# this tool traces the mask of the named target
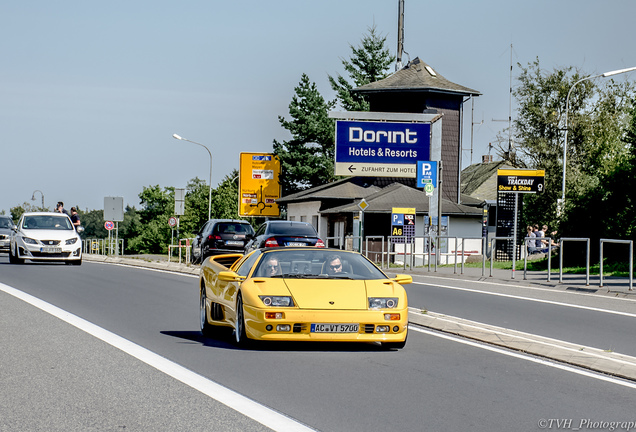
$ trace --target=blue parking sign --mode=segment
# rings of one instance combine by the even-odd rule
[[[427,184],[431,184],[435,187],[437,187],[437,161],[417,161],[417,177],[416,187],[420,188],[424,188]]]

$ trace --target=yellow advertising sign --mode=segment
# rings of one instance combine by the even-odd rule
[[[278,204],[274,201],[280,198],[281,189],[279,181],[280,169],[280,162],[275,155],[266,153],[240,153],[240,160],[239,189],[239,216],[259,216],[276,217],[280,215]]]

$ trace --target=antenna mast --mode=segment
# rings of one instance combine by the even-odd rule
[[[396,67],[396,71],[402,69],[402,59],[404,36],[404,0],[398,0],[398,31],[397,46]]]

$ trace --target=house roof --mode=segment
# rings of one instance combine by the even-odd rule
[[[418,58],[413,59],[405,67],[386,78],[378,81],[361,86],[352,91],[363,93],[368,93],[394,91],[434,91],[444,93],[450,93],[467,96],[478,96],[482,94],[477,91],[450,81],[434,70],[427,64]]]
[[[494,162],[473,164],[461,171],[461,190],[462,194],[482,201],[486,201],[497,200],[497,170],[507,168],[515,168],[503,161],[498,161]]]
[[[350,201],[352,199],[363,198],[380,190],[380,188],[372,184],[355,182],[350,178],[340,180],[315,187],[282,197],[276,200],[277,203],[284,204],[296,202],[315,201],[330,199],[342,199]]]
[[[393,207],[400,207],[415,208],[417,213],[427,213],[429,210],[429,198],[424,192],[399,183],[395,183],[365,197],[365,201],[369,204],[365,212],[370,213],[391,213]],[[475,208],[455,203],[449,200],[442,200],[442,212],[446,215],[461,215],[470,216],[482,214],[482,209]],[[357,202],[323,210],[319,213],[347,213],[360,211]]]

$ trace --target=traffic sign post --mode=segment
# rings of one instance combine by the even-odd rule
[[[512,270],[512,279],[515,279],[515,269],[518,220],[518,193],[544,193],[544,187],[545,170],[521,169],[497,169],[497,191],[503,193],[515,193],[515,203],[513,229]],[[494,259],[494,252],[491,259]]]
[[[272,154],[262,153],[240,153],[240,160],[239,189],[239,216],[261,216],[278,217],[280,214],[279,206],[275,201],[281,197],[281,188],[279,180],[280,172],[280,162],[276,156]]]

